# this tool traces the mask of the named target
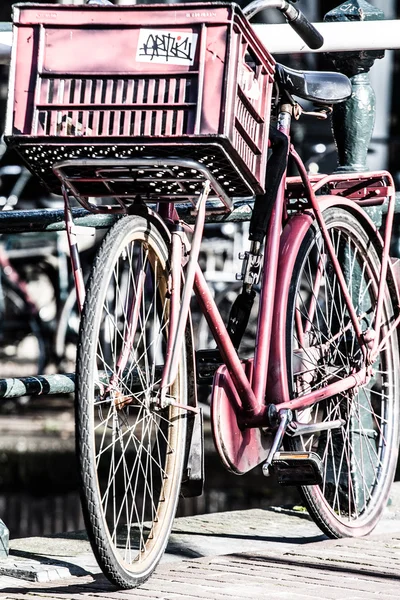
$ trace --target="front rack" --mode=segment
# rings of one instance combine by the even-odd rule
[[[206,209],[208,213],[220,214],[232,211],[232,200],[225,192],[215,177],[205,166],[194,160],[173,158],[159,160],[154,158],[126,159],[77,159],[60,162],[53,166],[53,172],[82,206],[94,213],[126,213],[134,202],[156,203],[163,202],[172,202],[186,206],[189,201],[194,208],[197,204],[205,181],[210,181],[211,190]],[[106,202],[111,199],[117,202],[112,204]]]
[[[105,198],[115,186],[118,204],[133,193],[124,183],[138,183],[140,175],[125,162],[116,180],[108,172],[90,171],[92,160],[143,159],[154,158],[157,170],[170,156],[185,162],[192,160],[208,169],[218,186],[212,188],[226,209],[227,196],[244,198],[264,192],[275,62],[258,38],[237,5],[225,2],[195,2],[181,5],[145,5],[121,6],[20,4],[13,8],[14,38],[5,138],[22,156],[31,169],[53,193],[60,193],[59,181],[51,167],[61,162],[72,176],[77,198],[89,196],[86,185],[91,183]],[[191,176],[190,167],[183,177],[174,177],[168,169],[156,178],[166,182],[159,190],[172,190],[173,202],[183,199],[185,189],[190,204],[198,194],[197,176]],[[138,192],[147,198],[153,197],[150,183],[142,176]],[[76,171],[66,162],[76,160]],[[187,177],[190,181],[186,187],[181,181]]]

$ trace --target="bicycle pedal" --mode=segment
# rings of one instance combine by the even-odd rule
[[[197,376],[197,382],[200,384],[212,384],[215,372],[221,364],[223,364],[222,358],[218,349],[206,349],[202,350],[196,350]]]
[[[320,458],[315,452],[277,452],[274,456],[272,461],[271,468],[276,475],[279,484],[284,485],[291,485],[295,486],[302,485],[319,485],[322,481],[323,466]]]

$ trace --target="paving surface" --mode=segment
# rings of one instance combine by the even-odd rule
[[[0,562],[0,597],[12,599],[36,598],[44,600],[94,598],[136,600],[199,600],[288,599],[364,600],[375,599],[388,600],[400,598],[400,483],[395,483],[391,497],[391,503],[374,533],[366,538],[347,540],[328,540],[305,513],[278,509],[238,511],[177,519],[165,557],[153,576],[138,590],[116,591],[100,573],[84,534],[80,533],[41,538],[22,539],[11,542],[11,553],[9,558]]]

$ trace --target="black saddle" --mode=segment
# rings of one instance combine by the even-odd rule
[[[284,89],[292,95],[311,101],[317,104],[325,104],[329,105],[338,103],[343,101],[350,97],[352,92],[351,84],[347,76],[340,73],[332,72],[302,71],[298,71],[276,63],[276,70],[275,79],[280,87]]]

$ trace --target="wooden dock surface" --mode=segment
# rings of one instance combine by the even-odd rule
[[[177,519],[165,557],[153,576],[137,590],[116,591],[99,571],[87,541],[82,533],[16,540],[10,543],[12,550],[9,558],[0,562],[0,598],[12,599],[71,600],[83,599],[154,600],[220,600],[273,599],[281,600],[306,599],[343,600],[398,599],[400,595],[400,511],[397,501],[388,508],[375,533],[363,539],[341,540],[328,540],[305,513],[275,509],[259,509],[202,515]],[[393,496],[400,495],[400,485],[395,484]]]

